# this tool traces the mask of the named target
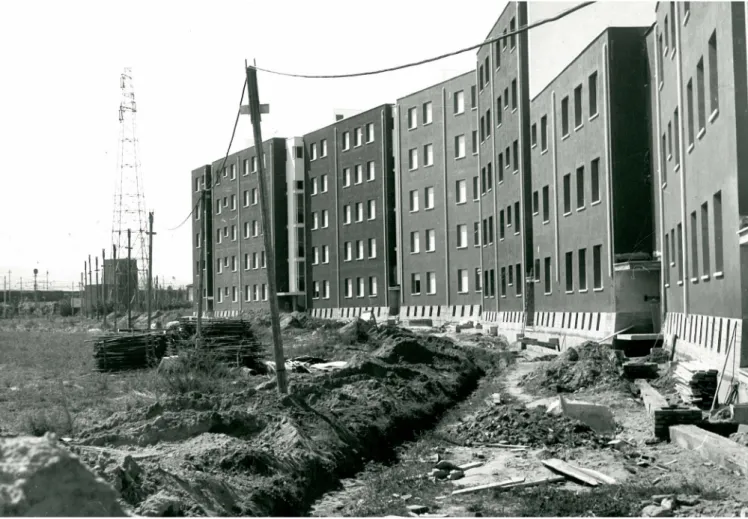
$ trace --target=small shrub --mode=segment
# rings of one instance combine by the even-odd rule
[[[194,391],[206,394],[224,392],[233,380],[233,375],[229,367],[224,363],[220,361],[214,352],[204,349],[198,349],[193,346],[180,349],[179,355],[175,362],[159,372],[158,382],[161,390],[171,394],[184,394]]]
[[[24,431],[34,436],[43,436],[46,432],[51,432],[59,435],[72,433],[73,425],[69,413],[57,408],[51,409],[38,409],[28,412],[23,416],[22,423],[22,427]]]

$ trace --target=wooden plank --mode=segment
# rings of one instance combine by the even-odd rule
[[[693,425],[670,426],[670,438],[672,442],[686,449],[697,451],[701,457],[731,470],[737,470],[748,476],[748,449],[733,441]]]
[[[613,478],[604,474],[593,469],[582,467],[576,467],[577,469],[586,473],[592,477],[605,484],[612,484],[610,485],[616,484],[616,480]]]
[[[595,478],[559,459],[551,459],[547,460],[542,460],[543,465],[552,470],[560,473],[593,487],[599,485],[599,481]]]
[[[562,482],[566,481],[566,477],[562,476],[550,476],[542,479],[508,485],[500,487],[500,490],[507,490],[519,488],[524,488],[546,484]]]
[[[458,468],[463,471],[469,470],[470,469],[479,467],[484,465],[484,463],[482,462],[476,461],[478,462],[472,462],[461,465]]]
[[[499,488],[517,484],[525,481],[525,477],[515,477],[510,479],[499,482],[492,483],[471,487],[469,487],[453,491],[451,495],[458,495],[470,493],[485,490]]]
[[[648,413],[653,416],[655,410],[668,407],[668,401],[654,388],[646,381],[641,379],[635,381],[635,385],[640,389],[642,399]]]

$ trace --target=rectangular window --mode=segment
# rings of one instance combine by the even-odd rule
[[[504,93],[503,97],[504,101],[504,110],[509,109],[510,102],[509,87],[508,87],[504,89]]]
[[[674,149],[675,165],[676,167],[680,165],[680,130],[679,113],[677,107],[674,112],[674,143],[673,141]]]
[[[479,192],[479,177],[474,175],[473,180],[473,200],[475,201],[479,200],[480,193]]]
[[[573,292],[574,287],[573,280],[573,253],[568,251],[565,255],[565,267],[566,289],[567,293]]]
[[[491,112],[490,108],[486,110],[486,116],[485,114],[486,122],[486,137],[490,137],[491,133]]]
[[[505,238],[505,223],[504,210],[502,209],[499,214],[499,239],[502,240]]]
[[[663,67],[663,59],[658,59],[660,60],[656,60],[658,64],[658,78],[661,86],[664,82]],[[660,55],[664,55],[663,37],[662,34],[658,34],[658,51]]]
[[[531,127],[531,146],[536,148],[537,144],[537,123],[533,123]]]
[[[575,88],[574,93],[574,101],[575,105],[574,108],[575,124],[575,128],[581,127],[583,115],[582,110],[582,85],[580,85]]]
[[[507,278],[506,269],[505,267],[501,267],[500,272],[500,293],[501,297],[506,297],[506,290]]]
[[[369,122],[366,126],[366,143],[370,143],[374,141],[374,124]]]
[[[350,278],[346,278],[345,281],[345,297],[348,298],[352,298],[353,296],[353,280]]]
[[[352,259],[352,242],[345,242],[344,245],[344,261],[351,261]]]
[[[512,209],[511,205],[509,206],[508,206],[506,210],[507,212],[507,227],[511,227],[512,225]]]
[[[322,248],[322,263],[325,264],[329,263],[329,246],[325,244]]]
[[[312,230],[314,230],[318,229],[319,223],[319,215],[317,212],[313,212],[312,215]]]
[[[505,168],[509,169],[511,166],[511,147],[507,146],[505,150]]]
[[[691,214],[691,241],[692,263],[691,267],[692,281],[698,280],[699,265],[698,242],[698,229],[697,212],[693,211]]]
[[[703,265],[702,271],[704,276],[708,276],[710,272],[710,252],[709,229],[709,219],[708,202],[701,205],[701,238]],[[694,267],[694,273],[697,274],[698,270]]]
[[[708,52],[709,62],[709,74],[711,109],[712,115],[719,110],[719,85],[717,43],[715,30],[709,39],[708,44],[709,48]]]
[[[326,192],[328,191],[328,176],[327,174],[323,174],[320,178],[320,184],[321,192],[325,193]]]
[[[423,123],[424,125],[432,123],[432,102],[427,102],[423,104]]]
[[[516,46],[516,35],[514,34],[516,30],[516,27],[515,18],[511,18],[510,21],[510,25],[509,29],[512,34],[510,36],[510,45],[512,51]]]
[[[489,162],[486,167],[486,175],[487,191],[491,191],[492,190],[493,182],[493,177],[492,164],[493,163]]]
[[[467,199],[467,193],[466,180],[456,180],[456,204],[466,203]]]
[[[342,147],[343,151],[346,151],[350,149],[350,135],[348,131],[342,133]]]
[[[663,263],[664,279],[666,286],[670,284],[670,271],[671,267],[670,260],[670,233],[665,233],[665,241],[663,255],[664,259]]]
[[[513,161],[513,172],[515,173],[519,171],[519,155],[518,140],[514,140],[513,145],[512,159]]]
[[[502,111],[502,98],[500,95],[497,99],[496,110],[496,122],[497,126],[501,126],[501,125],[503,121],[502,116],[503,118]]]
[[[485,245],[489,244],[488,243],[488,223],[487,219],[483,219],[482,222],[482,229],[481,242]]]
[[[579,249],[578,254],[578,265],[579,287],[579,291],[583,292],[587,290],[586,264],[586,249]]]
[[[363,165],[359,164],[357,164],[354,169],[355,173],[355,184],[361,184],[363,181]]]
[[[464,91],[458,91],[454,93],[453,104],[453,112],[455,115],[464,113],[465,110]]]
[[[520,208],[520,204],[519,202],[515,202],[514,206],[515,220],[515,235],[520,233],[521,227]]]
[[[511,286],[513,285],[513,266],[511,265],[507,268],[508,272],[508,285]]]
[[[661,171],[662,179],[663,183],[667,182],[667,138],[664,132],[661,138]]]
[[[419,295],[421,292],[421,278],[419,273],[411,273],[411,295]]]
[[[547,131],[547,116],[545,115],[541,117],[541,151],[545,152],[548,148]]]
[[[426,252],[435,252],[435,229],[428,229],[425,231],[426,241]]]
[[[237,202],[236,195],[231,194],[231,210],[236,210],[237,206]]]
[[[669,22],[668,17],[669,16],[665,15],[664,20],[664,31],[663,31],[665,39],[665,51],[667,54],[667,51],[669,47]]]
[[[258,269],[259,267],[258,257],[256,252],[253,252],[252,255],[252,268],[254,269]]]
[[[433,164],[433,144],[428,144],[424,145],[424,166],[432,166]]]
[[[499,183],[503,182],[504,176],[503,177],[504,163],[504,157],[503,153],[499,153],[498,157],[497,168],[497,182]]]
[[[320,297],[320,285],[319,281],[314,281],[313,284],[313,293],[312,295],[313,299],[319,299]]]
[[[477,104],[476,87],[477,86],[473,85],[471,87],[471,108],[477,108]]]
[[[250,192],[246,190],[244,191],[243,192],[243,205],[244,207],[248,207],[250,203]]]
[[[356,215],[356,222],[362,222],[364,217],[363,204],[362,202],[357,202],[355,207]]]
[[[321,151],[321,157],[326,157],[327,155],[327,141],[326,139],[322,139],[320,143]]]
[[[316,195],[318,191],[318,180],[316,177],[311,179],[311,195]]]
[[[475,290],[477,291],[481,291],[482,289],[482,272],[480,268],[475,268],[474,274],[474,278]]]
[[[357,240],[356,243],[356,259],[359,260],[363,260],[364,258],[364,242],[361,240]]]
[[[417,111],[415,107],[413,107],[408,109],[407,113],[408,121],[408,127],[409,129],[413,129],[417,127]]]
[[[432,295],[436,294],[436,276],[435,272],[426,272],[427,290],[427,294]]]
[[[410,235],[411,252],[412,254],[419,253],[420,251],[420,245],[419,232],[417,231],[412,231]]]
[[[482,168],[481,169],[481,190],[482,194],[486,194],[486,168],[484,167]]]
[[[351,184],[351,172],[350,168],[344,168],[343,171],[343,187],[349,187]]]
[[[511,100],[512,110],[516,110],[518,106],[517,95],[517,80],[513,79],[511,83]]]
[[[571,213],[571,174],[566,174],[563,178],[563,185],[564,207],[564,215]]]
[[[683,281],[684,273],[683,235],[682,225],[680,222],[677,226],[677,246],[678,268],[678,281],[681,282]]]
[[[516,263],[516,268],[515,275],[516,273],[515,296],[522,296],[522,289],[524,282],[524,278],[523,274],[521,270],[521,265]]]
[[[467,226],[464,224],[458,224],[457,227],[457,248],[463,248],[467,247]]]
[[[427,187],[424,189],[425,199],[425,209],[433,209],[434,207],[434,187]]]
[[[539,212],[539,193],[536,189],[536,191],[534,191],[532,196],[533,210],[533,214],[538,216]]]
[[[376,166],[374,161],[369,161],[367,164],[367,181],[371,181],[375,180],[376,174]]]
[[[697,103],[699,132],[705,130],[706,120],[705,109],[705,89],[704,66],[703,57],[697,62]]]
[[[461,158],[465,157],[465,135],[459,135],[455,137],[455,158]]]
[[[489,216],[488,221],[488,233],[487,235],[489,244],[493,244],[494,240],[494,233],[493,216]]]
[[[368,256],[371,260],[377,257],[377,255],[376,238],[369,238],[368,241]]]
[[[319,248],[315,246],[314,248],[313,246],[313,262],[312,260],[313,265],[315,265],[319,264]]]
[[[552,278],[551,273],[551,258],[547,256],[544,260],[544,294],[551,294],[552,287],[551,286],[551,282]]]
[[[566,137],[569,133],[569,97],[567,96],[563,98],[561,105],[562,130],[562,136]]]
[[[198,232],[195,237],[195,246],[198,248],[202,247],[201,246],[201,242],[200,237],[201,239],[201,234]]]
[[[723,273],[723,225],[722,202],[721,190],[714,195],[713,200],[714,222],[714,241],[715,263],[715,273]]]
[[[458,269],[457,274],[457,282],[458,284],[457,289],[458,293],[468,293],[468,274],[467,270],[463,269]]]
[[[378,289],[377,280],[376,276],[369,276],[368,280],[369,288],[369,293],[370,297],[374,297],[378,295]]]
[[[593,275],[594,289],[598,290],[603,288],[602,279],[602,260],[601,256],[602,252],[602,245],[595,245],[593,248]]]
[[[687,84],[687,106],[688,116],[687,121],[688,141],[690,147],[694,142],[694,116],[693,112],[694,108],[693,101],[693,82],[690,78]]]
[[[313,161],[317,159],[317,144],[313,142],[310,146],[310,161],[311,159]]]
[[[474,222],[474,246],[480,246],[481,242],[481,236],[480,231],[481,229],[480,222],[475,221],[477,222]]]
[[[367,204],[367,216],[368,220],[372,220],[376,219],[376,200],[369,200]]]
[[[597,101],[597,72],[595,72],[589,76],[588,85],[589,107],[589,111],[590,117],[596,116],[598,112]]]
[[[591,190],[592,192],[591,197],[591,201],[593,204],[599,202],[601,198],[600,197],[599,169],[600,160],[601,159],[597,158],[591,162]]]
[[[352,220],[352,216],[351,207],[350,205],[345,205],[344,208],[344,224],[350,224]]]
[[[409,197],[410,201],[410,212],[417,212],[419,209],[419,201],[418,190],[411,190],[410,193]]]
[[[321,211],[322,217],[322,223],[321,227],[324,228],[328,228],[329,224],[329,212],[326,208]]]
[[[584,166],[579,166],[576,171],[577,205],[577,210],[584,208],[585,204],[584,183]]]
[[[417,169],[418,165],[418,150],[414,148],[409,150],[409,170],[413,170]]]
[[[478,134],[477,130],[473,130],[472,133],[472,153],[477,155],[478,151]]]
[[[323,298],[325,299],[329,299],[330,297],[330,285],[328,280],[323,280],[322,285],[323,283]]]

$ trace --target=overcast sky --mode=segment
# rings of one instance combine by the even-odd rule
[[[244,78],[244,59],[256,59],[258,66],[299,73],[326,74],[358,72],[415,61],[481,42],[507,3],[488,0],[462,0],[453,4],[421,0],[381,0],[367,3],[337,0],[269,2],[251,1],[44,1],[29,1],[0,4],[0,104],[0,162],[4,171],[0,191],[0,276],[11,270],[15,289],[21,276],[30,282],[35,266],[61,289],[79,280],[86,256],[110,251],[114,186],[117,171],[119,76],[125,66],[132,67],[138,108],[137,119],[146,206],[155,213],[154,274],[183,285],[191,281],[191,222],[172,232],[191,210],[190,171],[223,156],[228,143]],[[339,80],[305,80],[258,74],[261,102],[271,104],[271,114],[263,119],[263,138],[297,136],[333,122],[334,108],[363,110],[385,103],[474,68],[475,51],[435,63],[379,76]],[[530,32],[531,94],[537,93],[607,26],[649,26],[654,20],[654,2],[604,2],[598,3]],[[529,3],[530,23],[551,16],[574,5],[566,2]],[[245,147],[252,129],[246,115],[240,123],[233,151]]]

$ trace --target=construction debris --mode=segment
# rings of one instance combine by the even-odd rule
[[[260,359],[264,354],[263,349],[252,328],[250,321],[246,320],[216,319],[205,319],[201,326],[201,338],[200,346],[212,356],[214,360],[237,366],[243,366],[265,372],[266,368]],[[194,349],[194,343],[193,339],[196,333],[196,321],[191,318],[181,318],[180,326],[169,335],[171,349],[176,353],[188,347]]]
[[[647,362],[627,361],[622,366],[622,371],[624,376],[629,379],[654,379],[658,378],[658,364],[653,362]]]
[[[598,479],[559,459],[549,459],[547,460],[541,460],[542,464],[553,471],[558,472],[568,477],[593,487],[597,486],[601,483]]]
[[[689,408],[678,406],[671,406],[654,410],[653,414],[654,434],[657,439],[670,439],[670,427],[677,425],[686,425],[690,424],[697,425],[703,421],[703,416],[702,411],[696,408]]]
[[[701,363],[695,362],[682,362],[678,364],[673,372],[673,377],[676,383],[675,388],[685,403],[698,405],[701,409],[709,409],[712,403],[717,387],[718,370],[709,368]]]
[[[127,333],[101,335],[92,341],[94,347],[95,371],[108,372],[142,369],[158,365],[167,348],[166,336],[159,333]]]

